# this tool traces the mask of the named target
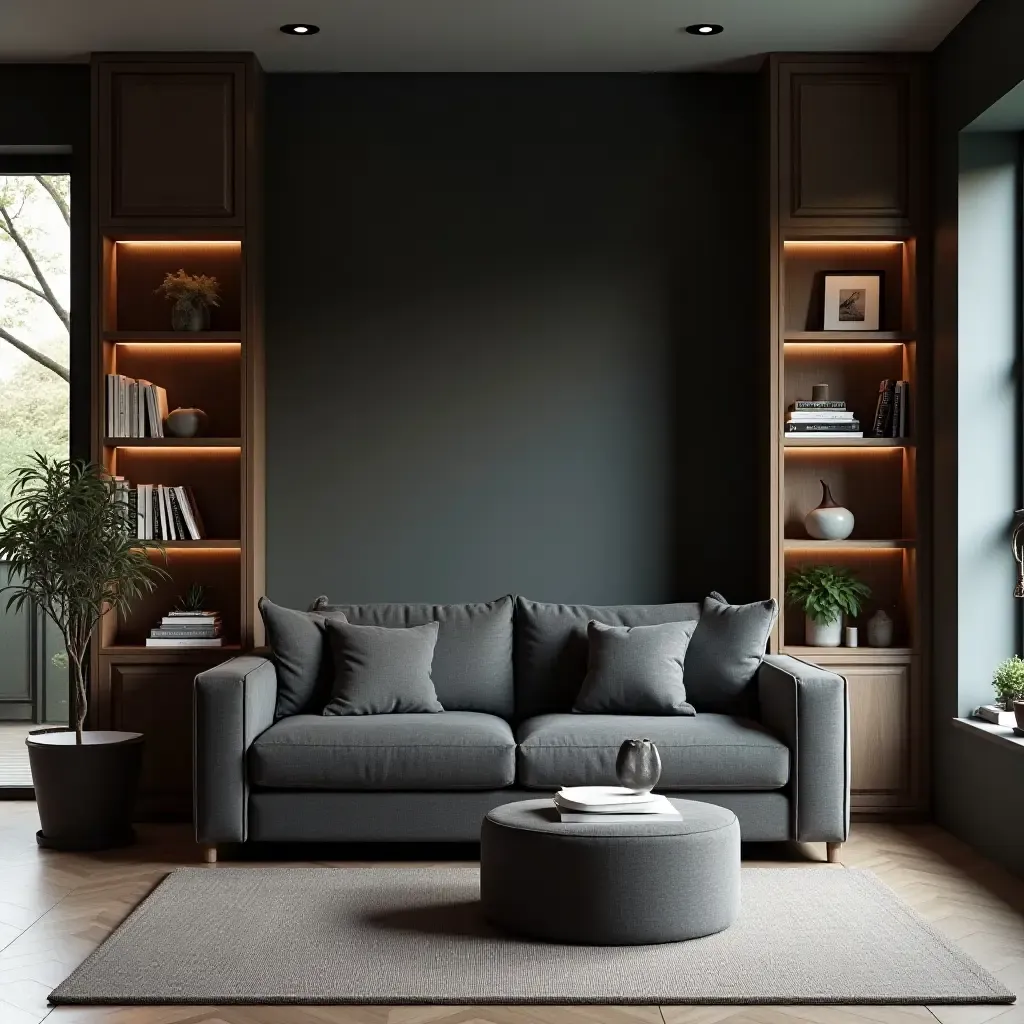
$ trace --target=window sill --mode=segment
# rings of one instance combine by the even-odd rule
[[[1000,726],[977,719],[969,718],[953,718],[954,727],[968,731],[989,741],[1004,747],[1011,747],[1024,752],[1024,736],[1017,735],[1012,728]]]

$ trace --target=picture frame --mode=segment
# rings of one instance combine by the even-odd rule
[[[880,331],[882,286],[882,272],[829,272],[824,275],[824,314],[823,331]]]

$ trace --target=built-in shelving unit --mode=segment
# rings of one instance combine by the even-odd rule
[[[127,616],[106,615],[93,644],[93,725],[142,731],[146,738],[139,810],[144,817],[185,817],[191,805],[191,718],[193,678],[198,671],[264,642],[256,604],[264,589],[262,258],[259,129],[260,71],[251,54],[99,54],[93,61],[95,126],[92,405],[92,458],[131,483],[189,487],[204,526],[203,539],[166,541],[163,553],[151,552],[169,574],[153,591],[134,602]],[[208,418],[202,437],[107,437],[105,376],[109,373],[147,381],[166,389],[168,408],[200,407]],[[224,643],[220,648],[145,647],[146,635],[194,583],[205,587],[208,608],[222,615]],[[171,330],[170,304],[156,291],[166,273],[180,270],[217,278],[220,303],[210,310],[209,330],[186,332]],[[165,126],[179,121],[182,109],[195,121],[188,145]]]
[[[850,693],[853,811],[872,815],[920,813],[927,805],[924,666],[928,624],[927,578],[928,521],[923,501],[930,456],[927,296],[927,231],[923,184],[923,66],[913,59],[851,55],[771,56],[764,76],[770,111],[769,298],[771,413],[770,569],[772,590],[780,604],[780,618],[771,642],[773,650],[827,666],[847,677]],[[858,621],[860,643],[858,647],[820,648],[806,645],[803,612],[785,604],[788,575],[799,567],[826,564],[850,569],[873,591]],[[881,275],[879,330],[824,330],[825,276],[831,272]],[[867,436],[861,438],[785,437],[785,417],[795,401],[810,399],[813,384],[829,384],[829,398],[844,400]],[[885,379],[911,382],[909,437],[872,437],[879,383]],[[856,526],[848,540],[829,542],[810,538],[803,519],[820,502],[824,479],[837,502],[853,511]],[[867,619],[880,607],[894,618],[894,636],[890,647],[867,647]],[[858,123],[859,143],[850,147],[846,125]],[[842,162],[829,154],[842,148]]]

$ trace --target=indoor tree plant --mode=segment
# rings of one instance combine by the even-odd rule
[[[855,577],[850,570],[830,565],[803,566],[790,574],[786,592],[789,602],[802,610],[805,616],[805,635],[807,644],[812,646],[835,647],[840,645],[843,613],[852,618],[859,615],[864,602],[871,594],[870,588]]]
[[[216,277],[204,275],[189,275],[183,268],[176,272],[168,272],[160,285],[155,291],[173,303],[171,313],[172,329],[182,331],[200,331],[209,328],[209,313],[210,307],[219,305],[219,284]]]
[[[161,545],[135,539],[134,519],[124,493],[101,466],[35,454],[14,473],[10,502],[0,510],[0,559],[9,562],[8,610],[37,606],[53,621],[63,637],[70,678],[71,729],[44,731],[28,737],[29,755],[41,822],[40,844],[68,848],[99,847],[125,841],[131,834],[130,818],[141,755],[141,735],[132,733],[83,732],[87,711],[87,657],[90,638],[106,610],[123,615],[140,595],[151,591],[167,573],[150,559],[147,549]]]

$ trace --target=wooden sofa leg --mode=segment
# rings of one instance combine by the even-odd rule
[[[839,857],[843,844],[840,842],[828,842],[826,845],[826,850],[827,862],[831,864],[840,863]]]
[[[203,859],[206,864],[217,864],[218,851],[216,845],[203,845]]]

